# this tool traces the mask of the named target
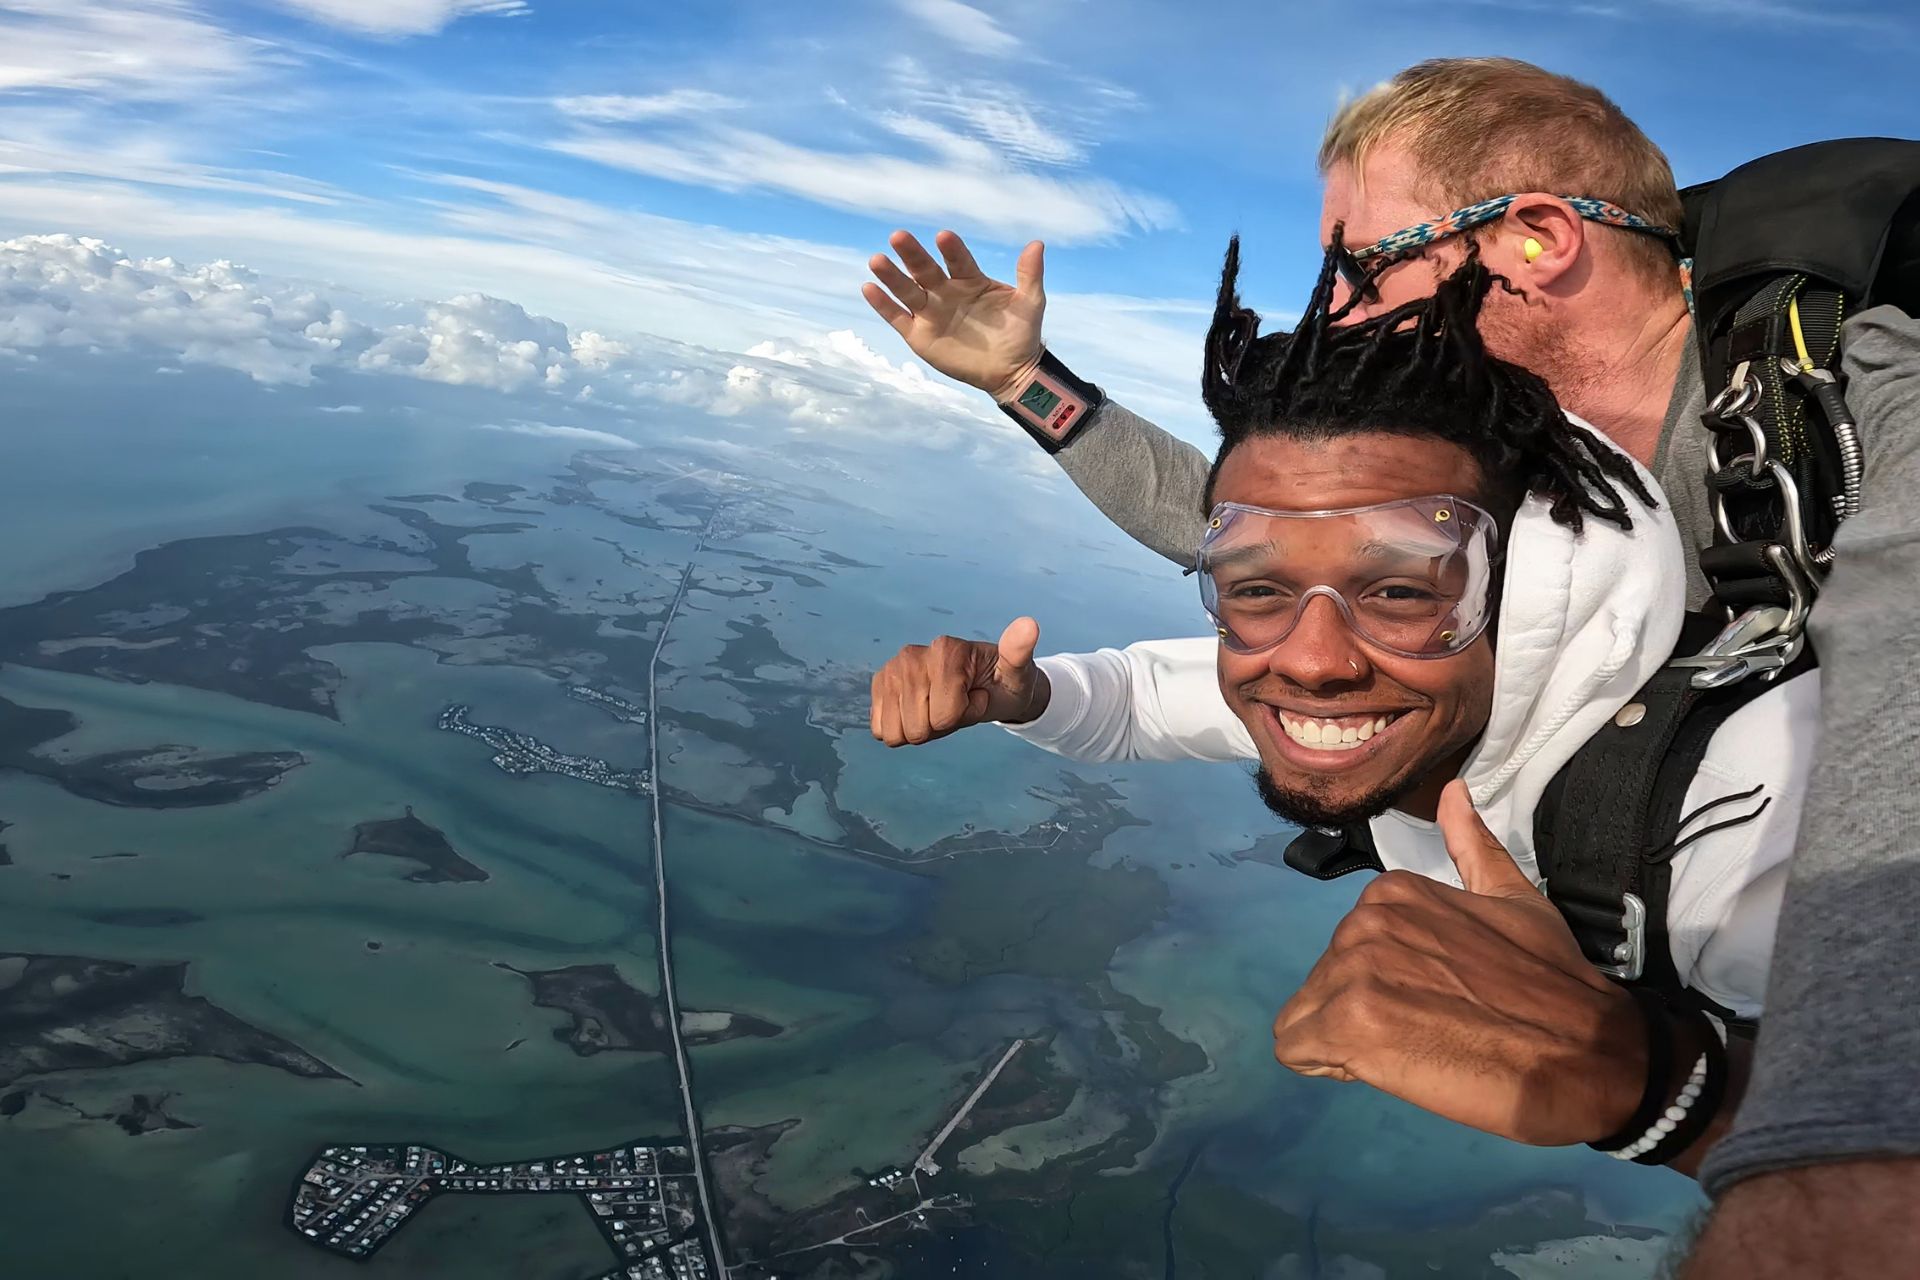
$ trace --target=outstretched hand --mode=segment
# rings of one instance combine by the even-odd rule
[[[1018,257],[1013,287],[984,275],[961,237],[949,230],[938,232],[934,241],[945,262],[944,270],[912,234],[900,229],[888,239],[900,262],[876,253],[868,263],[879,283],[865,283],[861,292],[873,309],[904,339],[913,353],[942,374],[992,394],[997,401],[1008,402],[1028,382],[1042,355],[1041,330],[1045,306],[1043,243],[1030,242]]]
[[[1463,888],[1400,871],[1384,873],[1367,887],[1302,987],[1282,1009],[1273,1027],[1276,1059],[1297,1073],[1363,1082],[1445,1117],[1494,1134],[1541,1146],[1597,1140],[1615,1131],[1637,1106],[1647,1072],[1644,1031],[1632,999],[1588,964],[1563,918],[1480,819],[1462,782],[1454,781],[1443,794],[1437,817]]]
[[[996,644],[941,635],[929,645],[908,645],[874,675],[871,687],[870,729],[874,737],[892,747],[925,743],[982,722],[1024,723],[1040,716],[1050,697],[1050,684],[1033,659],[1039,636],[1038,623],[1030,617],[1021,617],[1009,624]]]

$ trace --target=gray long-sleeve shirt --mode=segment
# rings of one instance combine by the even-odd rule
[[[1810,630],[1822,666],[1823,726],[1780,927],[1753,1079],[1732,1133],[1712,1152],[1702,1178],[1714,1195],[1756,1172],[1826,1161],[1920,1154],[1920,922],[1920,621],[1920,323],[1889,307],[1856,316],[1846,324],[1843,366],[1866,457],[1861,510],[1839,533],[1837,561],[1811,617]],[[1101,511],[1142,544],[1181,565],[1190,565],[1206,521],[1200,502],[1211,459],[1117,404],[1109,403],[1057,460]],[[1689,343],[1653,466],[1686,539],[1691,603],[1707,599],[1696,551],[1711,542],[1712,524],[1704,483],[1706,433],[1699,420],[1706,398],[1697,359]]]

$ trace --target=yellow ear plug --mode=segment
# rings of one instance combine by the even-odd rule
[[[1523,242],[1523,250],[1525,261],[1531,263],[1544,253],[1544,247],[1537,239],[1530,237]]]

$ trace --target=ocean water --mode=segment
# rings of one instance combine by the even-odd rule
[[[1233,766],[1078,767],[984,728],[918,751],[887,752],[864,733],[864,676],[902,644],[946,631],[987,638],[1020,612],[1041,618],[1044,648],[1081,648],[1197,629],[1188,582],[1112,532],[1066,486],[996,475],[905,443],[882,450],[809,442],[736,424],[661,421],[574,500],[578,443],[476,429],[477,401],[455,388],[409,387],[401,404],[320,418],[352,385],[272,393],[212,372],[157,379],[130,367],[24,377],[4,392],[12,419],[35,424],[0,474],[0,606],[91,587],[129,569],[138,551],[185,537],[308,526],[333,534],[282,563],[286,579],[417,562],[425,540],[380,508],[399,495],[442,523],[502,526],[463,543],[496,585],[444,574],[321,592],[312,608],[337,624],[390,608],[453,622],[460,634],[409,644],[348,639],[311,650],[339,672],[335,719],[173,682],[114,679],[110,649],[96,671],[0,666],[0,698],[72,712],[80,727],[43,750],[65,760],[168,742],[219,752],[299,751],[307,761],[267,791],[222,806],[141,810],[83,799],[37,777],[1,771],[0,950],[187,965],[187,990],[324,1060],[349,1081],[189,1056],[26,1079],[33,1100],[0,1126],[0,1219],[11,1275],[321,1276],[351,1273],[281,1225],[289,1182],[323,1142],[422,1140],[483,1160],[583,1150],[678,1127],[673,1071],[658,1053],[573,1053],[560,1011],[535,1007],[520,971],[609,964],[637,992],[658,993],[649,809],[644,799],[549,775],[507,779],[480,744],[433,727],[446,704],[628,768],[646,762],[643,732],[564,694],[577,679],[644,694],[643,649],[690,559],[694,584],[661,659],[662,747],[675,953],[683,1006],[753,1015],[783,1030],[692,1051],[704,1125],[781,1129],[752,1185],[772,1214],[801,1217],[880,1167],[905,1164],[1011,1038],[1044,1039],[1052,1067],[1081,1084],[1065,1111],[953,1142],[941,1161],[972,1175],[973,1214],[837,1260],[844,1274],[1118,1275],[1647,1274],[1644,1240],[1535,1247],[1619,1224],[1647,1234],[1671,1229],[1698,1205],[1689,1183],[1583,1152],[1530,1150],[1468,1132],[1363,1089],[1294,1078],[1271,1062],[1269,1025],[1357,891],[1232,856],[1276,828]],[[565,1198],[435,1204],[366,1269],[391,1276],[590,1276],[612,1265],[578,1206]],[[894,864],[862,853],[828,800],[909,853],[967,829],[1018,831],[1051,817],[1073,779],[1109,786],[1132,819],[1085,853],[1029,852],[1032,864]],[[343,856],[355,824],[411,809],[489,876],[484,884],[412,884],[396,859]],[[500,628],[534,590],[585,625],[536,651]],[[99,1119],[134,1094],[167,1095],[169,1113],[196,1127],[131,1136]],[[1164,1033],[1197,1047],[1202,1068],[1164,1081],[1135,1036]],[[695,554],[701,503],[753,515]],[[1061,898],[1030,938],[998,931],[1026,908],[1008,894]],[[474,481],[523,489],[465,497]]]

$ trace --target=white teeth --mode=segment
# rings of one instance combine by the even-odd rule
[[[1296,719],[1284,713],[1278,713],[1279,722],[1289,737],[1300,744],[1324,750],[1348,750],[1356,748],[1387,727],[1397,717],[1397,713],[1382,715],[1356,725],[1340,724],[1329,721],[1304,718]]]

